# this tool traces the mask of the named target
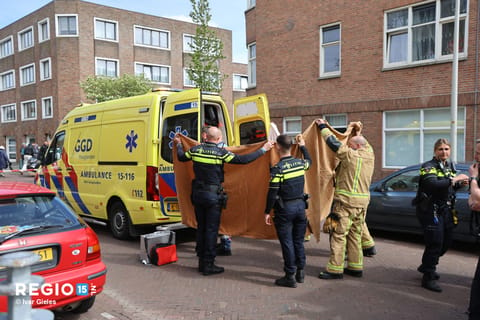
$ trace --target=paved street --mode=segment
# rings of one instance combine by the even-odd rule
[[[316,278],[329,259],[328,238],[324,233],[319,244],[314,241],[306,243],[307,262],[305,283],[294,289],[274,286],[273,281],[283,275],[280,246],[277,241],[233,238],[233,256],[217,258],[218,264],[227,268],[224,274],[205,277],[196,272],[197,262],[194,253],[194,233],[191,229],[177,231],[178,262],[160,267],[141,264],[138,258],[139,240],[123,241],[114,239],[105,227],[93,226],[101,240],[103,258],[108,267],[107,284],[104,292],[98,296],[94,307],[87,313],[80,315],[56,313],[56,320],[103,320],[150,319],[167,320],[190,319],[240,319],[244,320],[263,319],[303,319],[344,320],[355,319],[366,320],[399,319],[446,320],[467,319],[466,312],[469,299],[470,286],[478,256],[475,246],[457,246],[442,257],[439,266],[441,293],[430,292],[420,287],[421,274],[416,271],[424,248],[417,238],[388,236],[371,231],[377,240],[378,254],[372,258],[365,258],[364,278],[346,277],[342,280],[325,281]]]

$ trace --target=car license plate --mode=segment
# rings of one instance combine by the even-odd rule
[[[32,251],[35,253],[39,255],[40,257],[40,262],[53,260],[53,253],[52,248],[42,248],[44,249],[39,249]]]
[[[168,211],[179,211],[179,207],[178,203],[168,203],[168,206],[167,204]]]

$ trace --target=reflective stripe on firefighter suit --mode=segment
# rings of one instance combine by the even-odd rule
[[[345,257],[345,251],[347,251],[348,269],[359,271],[363,270],[363,256],[361,239],[362,235],[362,225],[364,224],[367,207],[370,200],[370,196],[369,189],[374,168],[374,155],[373,150],[367,141],[366,147],[355,150],[340,142],[326,126],[320,124],[321,134],[327,144],[336,154],[340,162],[336,176],[336,185],[334,195],[334,203],[332,211],[338,215],[340,219],[338,226],[330,235],[330,257],[325,271],[332,273],[343,273]]]

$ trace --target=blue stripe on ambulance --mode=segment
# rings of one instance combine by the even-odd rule
[[[78,193],[78,191],[71,178],[66,176],[64,178],[71,191],[72,196],[78,206],[82,211],[83,213],[91,215],[91,213],[83,202]]]
[[[184,110],[188,109],[197,108],[198,105],[196,101],[192,102],[190,102],[178,104],[175,105],[174,108],[175,111]]]
[[[52,181],[55,186],[56,190],[57,193],[60,198],[69,205],[71,206],[71,205],[66,197],[61,183],[56,175],[52,175],[51,178]]]

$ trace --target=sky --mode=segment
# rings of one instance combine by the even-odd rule
[[[245,31],[245,18],[244,14],[247,4],[247,0],[209,0],[210,8],[210,12],[212,17],[210,23],[212,26],[230,30],[232,31],[232,42],[233,62],[247,63],[247,55]],[[191,5],[190,0],[87,0],[90,2],[122,9],[144,13],[178,20],[191,21],[189,14],[191,10]],[[26,15],[40,8],[52,0],[1,0],[0,29],[12,23]]]

